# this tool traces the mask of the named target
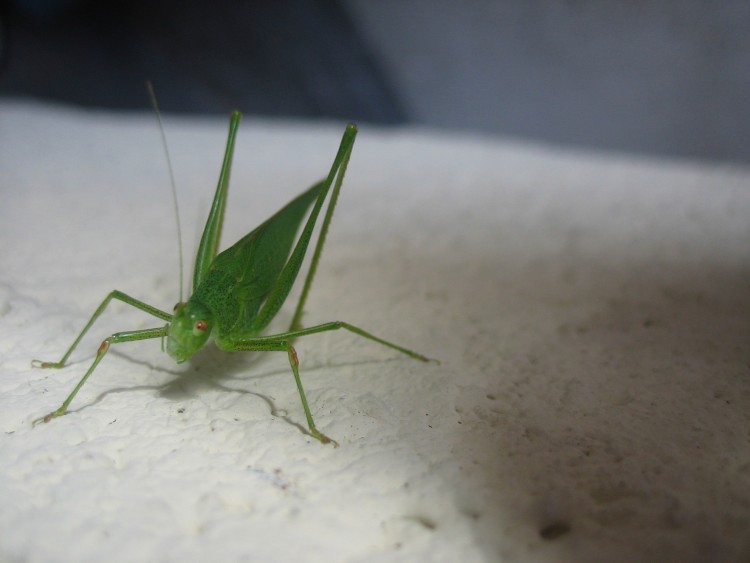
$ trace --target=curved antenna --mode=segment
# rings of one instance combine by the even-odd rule
[[[162,143],[168,166],[172,195],[175,214],[178,243],[179,269],[179,302],[183,303],[183,275],[184,277],[181,228],[179,208],[176,187],[172,165],[160,112],[157,101],[151,81],[147,81],[146,84],[150,99],[157,118]]]

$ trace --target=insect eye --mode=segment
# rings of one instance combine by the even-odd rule
[[[207,325],[206,321],[202,320],[199,320],[195,322],[193,329],[193,334],[197,335],[207,330]]]

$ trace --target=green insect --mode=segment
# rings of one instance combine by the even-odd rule
[[[193,293],[187,301],[177,303],[173,315],[116,290],[108,294],[71,345],[58,362],[32,361],[33,367],[60,368],[113,298],[167,322],[163,327],[119,332],[111,335],[102,342],[90,367],[59,408],[34,422],[46,422],[65,413],[71,402],[113,344],[166,337],[166,351],[178,363],[183,363],[212,338],[220,349],[228,351],[278,351],[287,353],[311,435],[323,443],[333,442],[316,428],[300,378],[298,357],[292,343],[295,338],[328,331],[343,329],[422,361],[430,361],[425,356],[380,338],[348,323],[336,321],[305,328],[301,327],[301,319],[356,136],[357,130],[354,124],[347,125],[331,169],[326,179],[315,184],[229,248],[217,254],[225,209],[234,144],[241,116],[238,111],[231,114],[227,144],[218,184],[196,256],[193,278]],[[285,301],[298,275],[319,214],[330,191],[330,197],[307,275],[289,329],[279,334],[262,335]],[[308,210],[309,216],[297,239],[296,235]]]

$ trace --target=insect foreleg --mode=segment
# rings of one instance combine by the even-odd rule
[[[291,342],[294,338],[333,330],[344,329],[385,346],[422,361],[435,361],[416,352],[380,338],[358,327],[342,321],[334,321],[314,326],[273,335],[248,337],[244,339],[240,337],[230,341],[219,339],[217,343],[222,349],[237,351],[286,351],[299,393],[311,435],[324,443],[332,442],[337,446],[336,442],[319,432],[315,426],[303,388],[299,373],[299,363],[296,352]]]
[[[107,352],[111,344],[163,337],[167,332],[166,326],[158,328],[121,332],[113,334],[104,340],[99,347],[97,351],[96,356],[90,367],[72,391],[58,409],[49,413],[43,417],[37,419],[32,423],[35,425],[41,422],[48,422],[53,418],[64,415],[66,411],[73,399],[92,373]]]
[[[173,316],[117,290],[112,290],[95,311],[83,329],[62,357],[58,362],[49,362],[37,360],[32,360],[32,367],[45,368],[62,368],[70,355],[93,324],[104,311],[112,299],[116,299],[163,320],[170,321]]]
[[[285,335],[262,337],[257,339],[252,338],[245,340],[236,341],[231,343],[221,342],[218,344],[225,349],[235,351],[286,351],[299,393],[305,415],[311,435],[324,444],[331,443],[337,448],[339,443],[320,432],[315,425],[306,397],[299,373],[299,363],[296,351],[291,344],[289,339]]]
[[[73,390],[58,409],[34,421],[33,425],[42,422],[48,422],[53,418],[63,415],[70,403],[106,353],[110,344],[162,337],[166,335],[167,331],[166,327],[115,333],[103,341],[98,350],[91,366]],[[172,315],[116,290],[109,293],[92,315],[87,323],[71,345],[58,362],[45,362],[37,360],[32,360],[32,367],[47,368],[62,368],[70,355],[94,323],[103,312],[112,299],[116,299],[165,321],[171,320]]]

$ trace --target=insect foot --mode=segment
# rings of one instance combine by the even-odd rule
[[[311,435],[318,440],[323,444],[327,444],[331,443],[335,449],[336,448],[339,447],[339,443],[325,435],[320,432],[314,427],[311,431]]]
[[[51,362],[41,361],[35,359],[31,361],[31,368],[39,368],[43,369],[52,368],[58,369],[63,367],[63,363],[59,362]]]
[[[65,414],[66,409],[62,408],[56,409],[58,410],[53,411],[42,417],[36,419],[32,422],[32,426],[36,426],[42,423],[46,423],[50,422],[54,418],[56,418]]]

